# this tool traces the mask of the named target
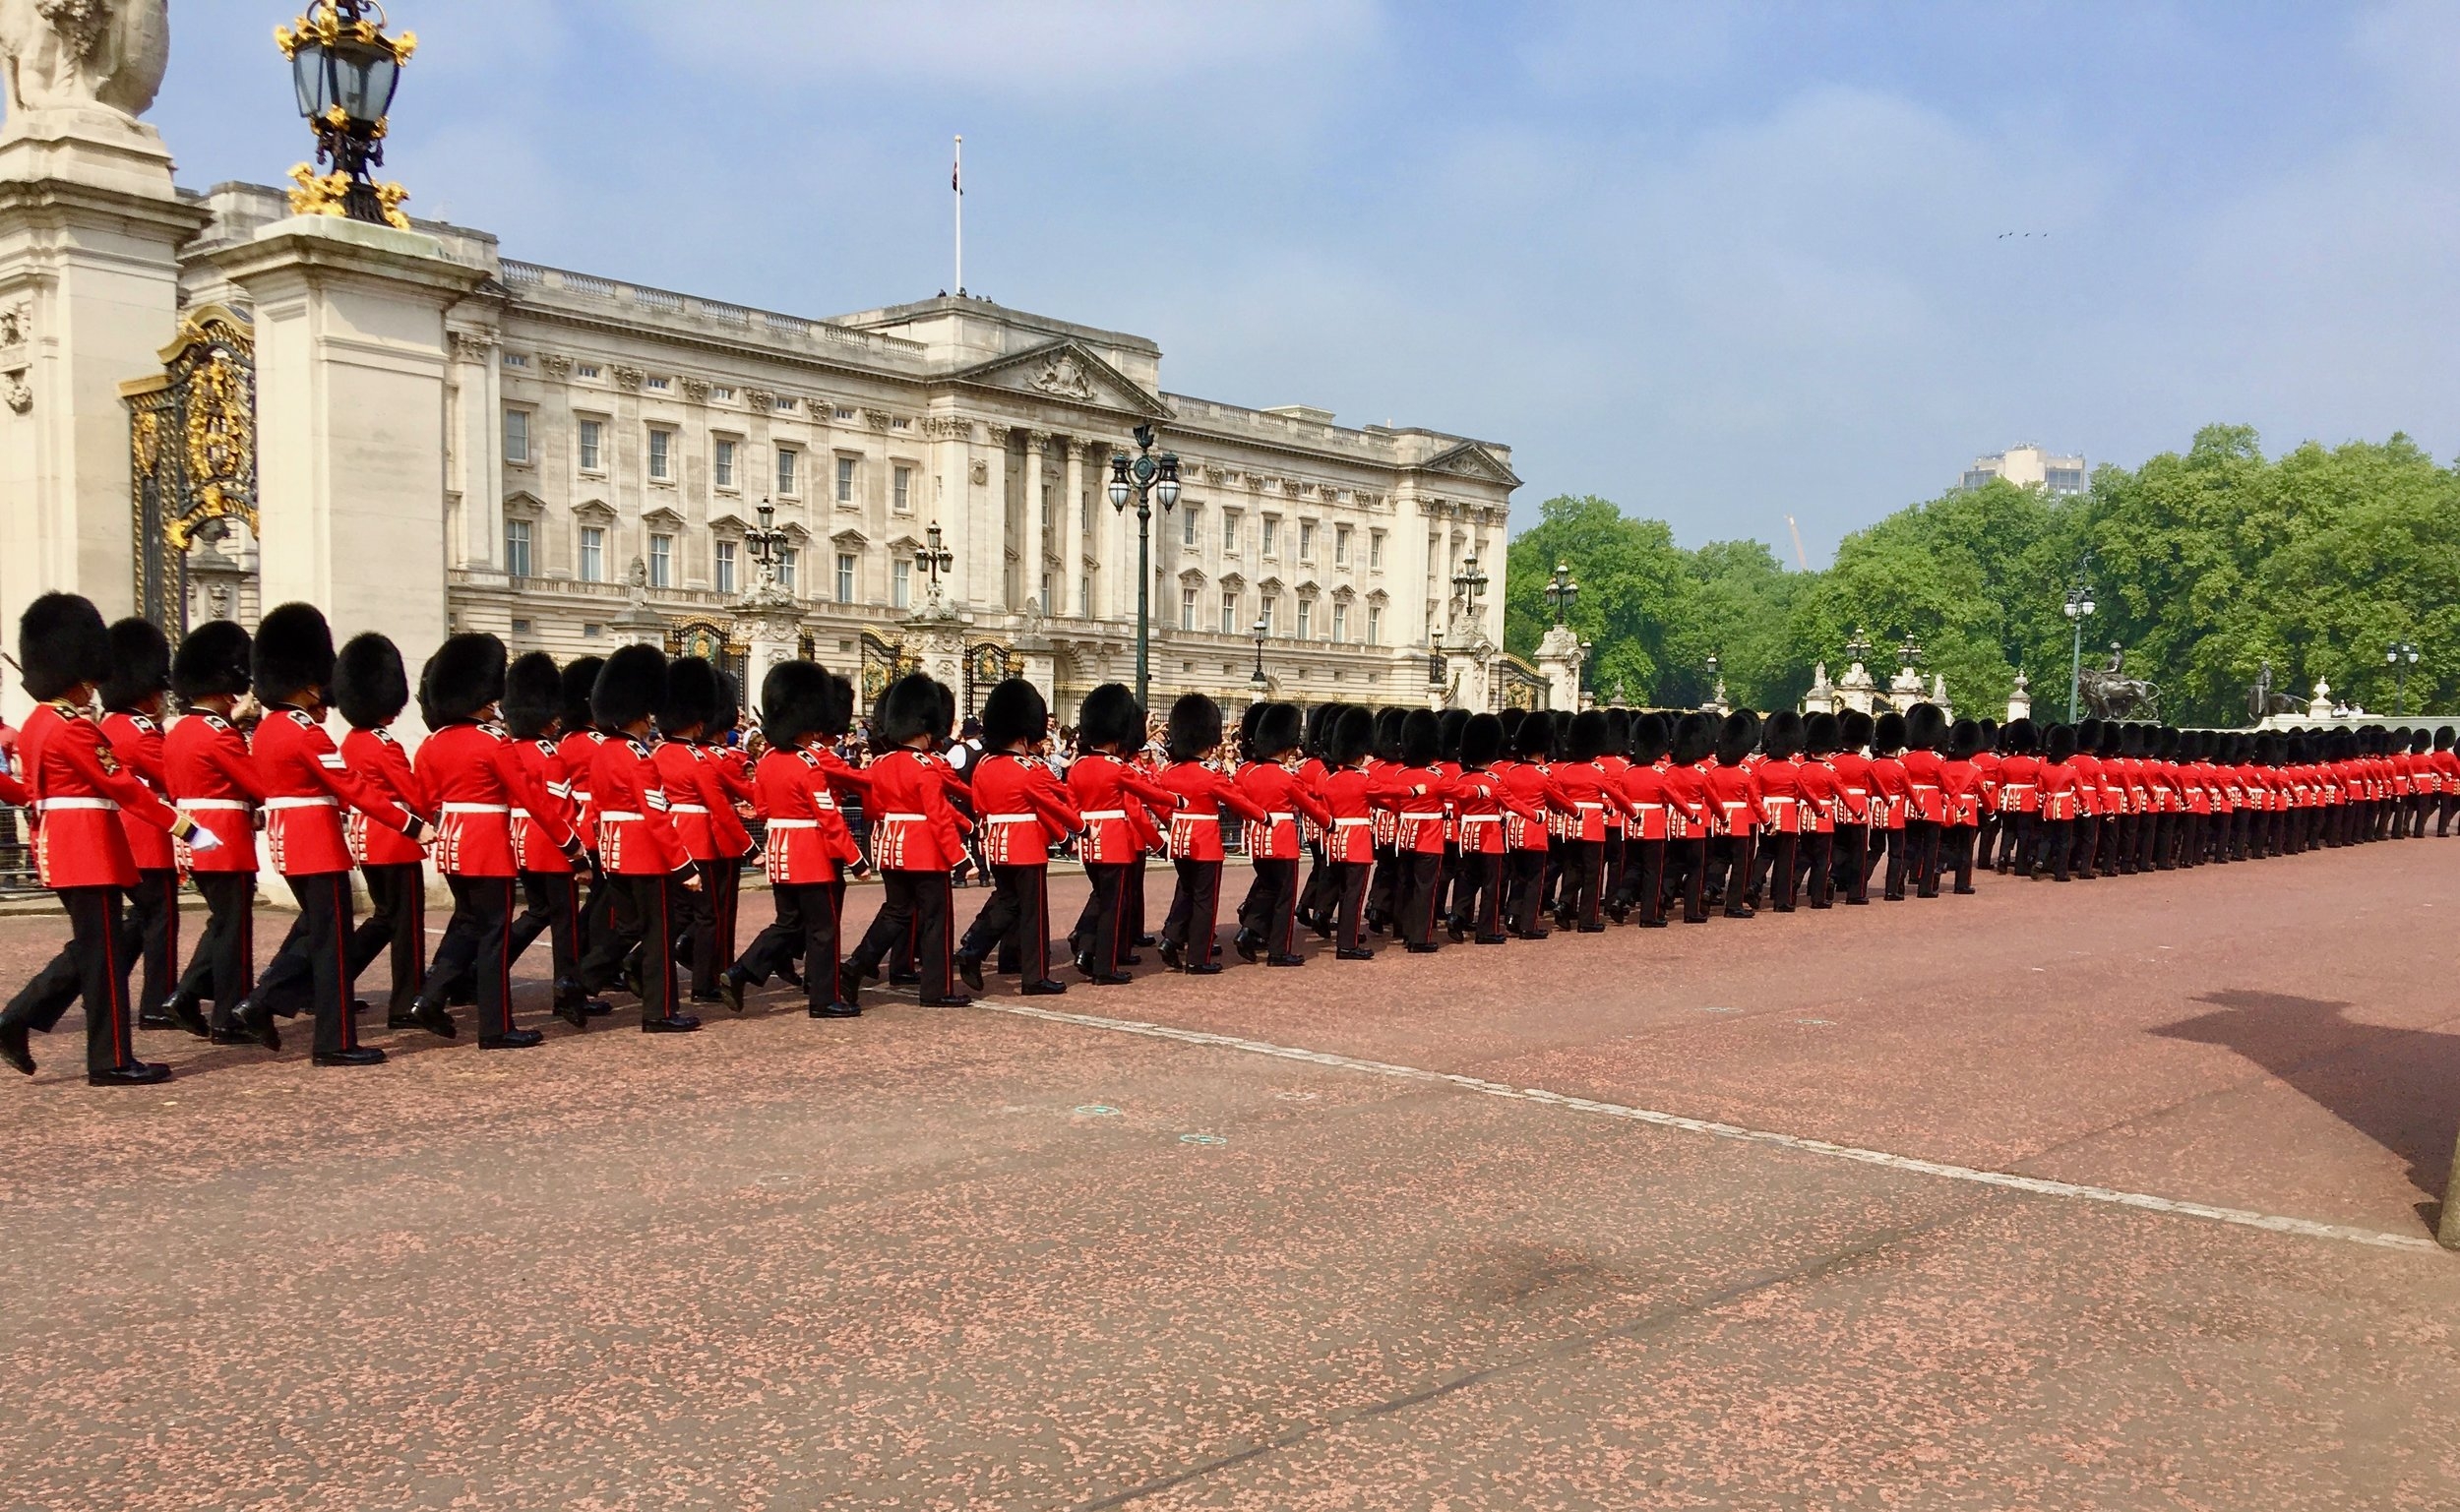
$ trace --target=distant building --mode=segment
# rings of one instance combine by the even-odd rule
[[[2027,444],[1977,458],[1963,474],[1959,487],[1964,490],[1976,489],[1995,477],[2019,486],[2039,485],[2053,495],[2077,495],[2085,491],[2087,474],[2086,461],[2082,455],[2063,456],[2051,454],[2037,445]]]

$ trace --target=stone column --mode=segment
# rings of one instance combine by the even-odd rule
[[[210,221],[209,212],[176,196],[169,157],[154,129],[101,106],[37,110],[12,104],[0,145],[0,518],[5,518],[7,549],[0,552],[0,623],[12,636],[22,609],[38,594],[55,589],[83,592],[112,620],[131,612],[136,602],[129,421],[119,385],[160,373],[160,351],[174,340],[178,326],[178,247]],[[12,676],[0,700],[14,722],[30,705]]]
[[[1005,585],[1009,446],[1009,427],[998,421],[984,422],[985,439],[974,457],[987,463],[986,485],[973,500],[973,508],[961,532],[952,532],[951,544],[957,558],[957,572],[950,592],[951,601],[968,609],[985,608],[997,611],[1005,606]]]
[[[1065,437],[1066,456],[1065,493],[1061,514],[1062,526],[1055,532],[1062,557],[1061,591],[1063,603],[1045,608],[1052,617],[1078,617],[1083,599],[1084,564],[1084,463],[1096,454],[1094,442]]]
[[[494,330],[449,332],[454,403],[447,485],[461,495],[461,539],[450,544],[450,564],[500,583],[508,565],[504,560],[501,372]],[[535,572],[549,549],[544,539],[532,539],[532,567]]]
[[[1536,659],[1539,670],[1548,682],[1548,707],[1560,710],[1577,710],[1579,703],[1579,685],[1582,657],[1577,634],[1565,625],[1557,625],[1549,630],[1541,640]]]
[[[215,252],[211,261],[252,299],[257,336],[261,583],[267,606],[299,599],[326,607],[339,637],[370,629],[390,635],[415,666],[447,632],[444,520],[445,311],[484,281],[484,271],[448,261],[434,237],[328,216],[300,216],[263,226],[251,240]]]
[[[2006,708],[2006,720],[2011,723],[2019,719],[2031,718],[2032,702],[2028,677],[2018,670]]]
[[[1044,466],[1053,436],[1029,430],[1023,433],[1024,449],[1020,467],[1023,483],[1021,519],[1023,540],[1020,550],[1020,590],[1015,604],[1007,607],[1021,608],[1028,600],[1039,604],[1039,612],[1046,616],[1056,612],[1043,598],[1041,583],[1045,564],[1044,533],[1049,518],[1044,502]]]

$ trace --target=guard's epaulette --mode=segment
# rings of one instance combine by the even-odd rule
[[[648,744],[643,739],[639,737],[627,737],[627,742],[638,756],[645,758],[649,757],[650,752]]]
[[[399,745],[398,740],[394,737],[389,728],[380,727],[369,732],[382,743],[390,745]]]
[[[316,721],[303,710],[294,707],[286,710],[290,718],[302,728],[316,728]]]
[[[481,723],[476,727],[500,743],[511,739],[501,726],[493,723]]]
[[[540,753],[551,756],[555,754],[558,749],[556,743],[548,739],[542,737],[533,740],[532,744]]]
[[[216,731],[230,731],[233,727],[229,723],[216,714],[207,711],[201,715],[209,729]]]
[[[803,750],[795,753],[807,767],[818,769],[822,764],[818,756],[812,752],[808,750]]]
[[[155,733],[158,728],[151,718],[140,713],[132,713],[129,717],[136,726],[144,733]]]

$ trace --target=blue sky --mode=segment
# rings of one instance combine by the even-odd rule
[[[1519,520],[1552,493],[1596,493],[1672,523],[1684,542],[1753,535],[1780,546],[1792,513],[1817,565],[1841,535],[1951,482],[1972,455],[2028,440],[2132,465],[2213,420],[2256,424],[2270,449],[2407,431],[2442,456],[2460,448],[2451,400],[2460,373],[2460,4],[1496,5],[1270,0],[844,5],[779,0],[398,0],[393,19],[422,40],[397,102],[389,173],[412,189],[411,210],[498,232],[511,255],[802,314],[838,313],[930,294],[950,283],[949,136],[966,135],[967,284],[1003,303],[1157,338],[1169,389],[1247,404],[1319,403],[1350,423],[1421,424],[1508,442],[1524,479]],[[297,4],[176,0],[171,74],[154,113],[188,184],[278,179],[305,143],[270,32]]]

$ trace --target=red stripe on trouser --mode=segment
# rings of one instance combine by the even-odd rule
[[[502,906],[503,927],[499,932],[500,962],[499,967],[499,1002],[498,1015],[500,1032],[508,1032],[513,1026],[509,976],[512,960],[510,944],[511,913],[516,887],[516,879],[506,878],[503,883]]]
[[[1430,870],[1431,876],[1428,886],[1426,936],[1428,942],[1433,942],[1437,918],[1438,905],[1442,890],[1442,869],[1440,858]]]
[[[1047,869],[1037,885],[1036,953],[1036,982],[1046,980],[1050,977],[1048,957],[1049,922],[1047,884]]]
[[[340,1030],[342,1049],[355,1049],[355,1016],[350,996],[350,979],[347,967],[346,944],[342,928],[343,908],[347,885],[347,873],[332,874],[335,886],[334,910],[331,919],[331,932],[334,937]]]
[[[1217,933],[1221,863],[1213,861],[1206,888],[1207,902],[1207,914],[1200,943],[1199,964],[1210,964],[1214,955]]]
[[[116,932],[110,909],[106,906],[100,909],[106,971],[106,991],[110,999],[108,1005],[116,1065],[127,1065],[130,1061],[125,1010],[120,995],[124,981],[116,965],[115,938]],[[94,1012],[94,1004],[88,1002],[88,1012]]]

